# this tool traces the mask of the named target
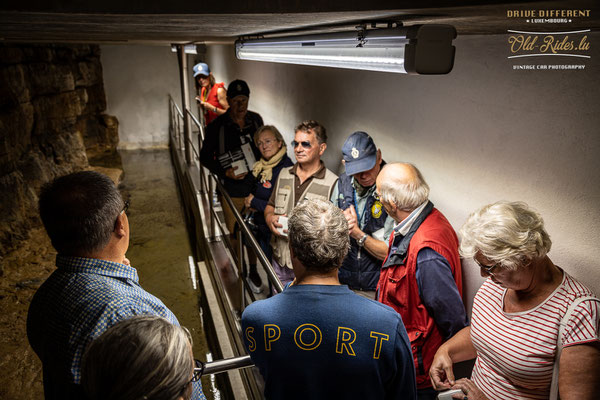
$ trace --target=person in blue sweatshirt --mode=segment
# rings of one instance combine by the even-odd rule
[[[416,399],[415,371],[409,339],[399,314],[389,307],[356,294],[338,281],[338,270],[349,249],[348,223],[341,210],[329,201],[307,199],[298,204],[292,212],[288,222],[288,234],[295,279],[282,293],[249,305],[242,315],[242,326],[245,344],[250,356],[265,380],[264,396],[268,399]]]

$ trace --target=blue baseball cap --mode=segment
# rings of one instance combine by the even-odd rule
[[[203,75],[208,76],[210,73],[210,69],[206,63],[199,63],[195,65],[194,65],[193,69],[194,73],[193,77],[195,77],[199,75]]]
[[[353,133],[347,138],[342,147],[342,151],[346,174],[350,176],[372,169],[375,166],[377,158],[377,149],[371,137],[366,132],[358,131]]]

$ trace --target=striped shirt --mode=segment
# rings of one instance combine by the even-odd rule
[[[507,313],[502,310],[506,290],[488,279],[484,283],[475,296],[472,315],[471,339],[477,351],[477,357],[472,377],[476,385],[492,400],[533,399],[548,399],[558,338],[558,327],[570,304],[578,297],[593,295],[591,291],[566,273],[563,273],[563,281],[546,300],[532,309],[525,312]],[[583,301],[573,312],[568,322],[563,339],[563,347],[574,345],[597,342],[599,338],[600,310],[599,301]]]
[[[27,332],[30,344],[42,361],[45,395],[46,399],[59,399],[78,398],[79,385],[81,377],[80,363],[87,345],[111,326],[120,321],[135,315],[146,314],[162,316],[174,324],[178,324],[176,317],[160,300],[141,288],[137,272],[133,267],[118,263],[97,259],[59,256],[56,260],[57,269],[42,285],[34,296],[29,309],[27,324]],[[204,398],[199,383],[194,388],[194,398]]]

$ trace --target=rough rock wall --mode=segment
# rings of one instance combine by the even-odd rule
[[[1,258],[22,239],[26,238],[31,227],[40,225],[37,215],[37,194],[42,184],[60,175],[87,168],[91,160],[116,152],[118,123],[115,117],[103,114],[106,105],[99,45],[14,45],[0,45],[0,276],[2,275]]]

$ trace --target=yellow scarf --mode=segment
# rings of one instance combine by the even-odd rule
[[[285,143],[278,152],[268,161],[262,158],[253,165],[252,172],[256,178],[260,173],[260,182],[263,183],[272,179],[272,168],[280,162],[287,152]]]

